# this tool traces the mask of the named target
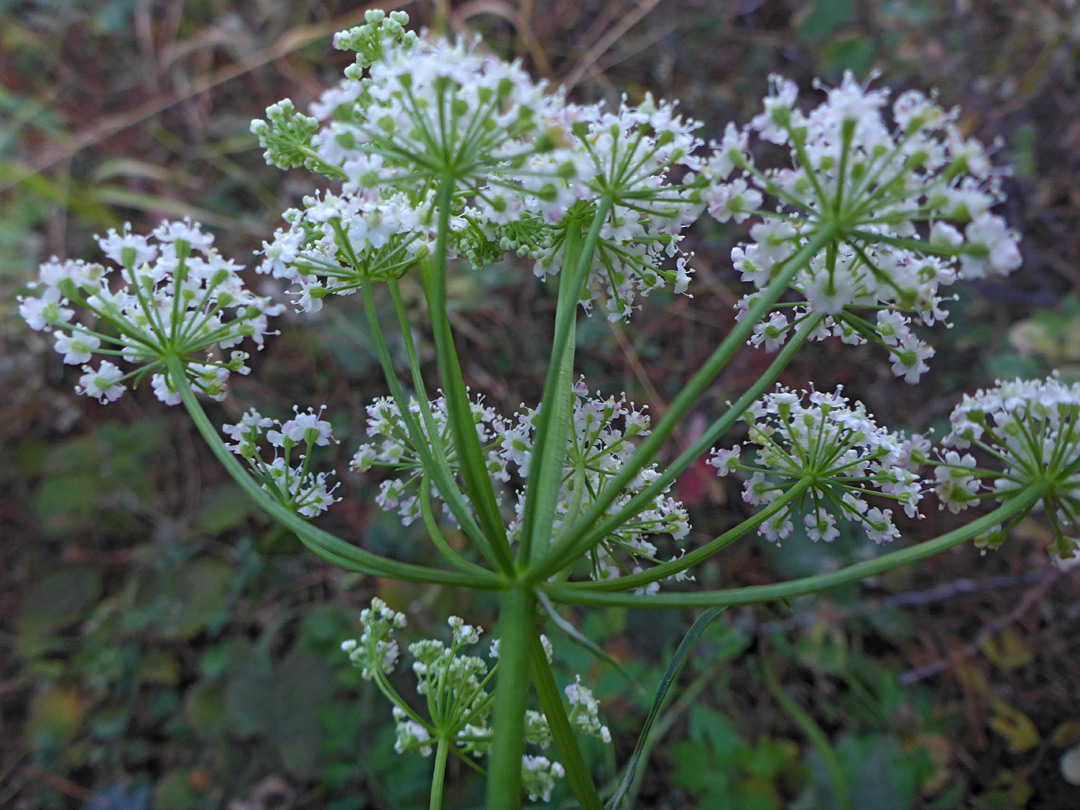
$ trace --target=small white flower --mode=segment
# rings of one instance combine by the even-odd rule
[[[92,352],[100,346],[100,341],[96,336],[82,333],[66,333],[58,330],[54,332],[55,342],[55,350],[63,356],[63,363],[71,365],[78,365],[91,360]]]
[[[80,377],[79,384],[76,388],[77,393],[97,398],[102,405],[117,400],[123,393],[126,387],[119,383],[125,374],[114,364],[106,360],[100,363],[99,367],[96,371],[89,366],[83,366],[84,374]]]

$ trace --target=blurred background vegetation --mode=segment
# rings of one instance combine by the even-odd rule
[[[482,599],[356,577],[324,565],[254,511],[206,453],[180,410],[164,408],[144,389],[105,409],[72,393],[76,373],[17,318],[15,298],[45,258],[96,256],[91,235],[130,220],[138,232],[166,217],[192,216],[212,227],[222,252],[244,262],[278,224],[279,213],[312,188],[309,176],[266,168],[247,123],[285,95],[304,109],[349,61],[329,47],[332,32],[361,21],[365,7],[341,0],[0,0],[0,807],[114,810],[419,808],[426,806],[427,761],[393,754],[388,707],[346,667],[337,645],[355,631],[357,610],[376,593],[408,613],[415,633],[434,632],[449,611],[489,625],[492,605]],[[828,775],[839,768],[855,808],[1076,808],[1080,801],[1080,574],[1047,563],[1045,531],[1034,521],[993,555],[969,549],[824,598],[729,612],[709,630],[682,678],[682,693],[663,717],[639,795],[642,808],[827,808],[843,806]],[[755,114],[770,72],[835,83],[847,68],[895,89],[937,87],[945,105],[963,105],[963,130],[985,141],[999,140],[996,161],[1014,166],[1005,216],[1024,234],[1024,268],[1011,279],[964,287],[954,308],[956,326],[936,334],[932,374],[916,389],[894,380],[875,350],[817,344],[788,372],[785,382],[845,387],[889,426],[922,430],[942,422],[961,392],[1003,375],[1080,372],[1080,8],[1074,0],[729,0],[479,0],[400,3],[419,24],[484,37],[488,47],[568,86],[579,100],[668,96],[714,133]],[[693,232],[697,272],[693,299],[653,297],[628,326],[584,321],[579,366],[595,389],[626,392],[657,414],[728,329],[739,286],[726,257],[741,231],[712,224]],[[359,437],[364,402],[384,391],[355,302],[344,299],[312,321],[291,316],[215,416],[226,421],[253,404],[280,416],[294,402],[327,405],[345,442],[336,450],[341,466]],[[539,396],[552,298],[525,269],[509,263],[482,277],[463,274],[453,280],[454,319],[470,384],[506,411]],[[615,749],[589,748],[597,774],[608,779],[629,754],[652,691],[692,615],[583,610],[565,615],[622,666],[620,670],[556,635],[559,664],[595,683]],[[827,548],[792,539],[781,550],[749,541],[698,574],[705,586],[755,583],[822,570],[875,552],[849,537]],[[421,537],[373,508],[373,481],[344,475],[344,499],[324,522],[369,548],[409,560],[426,555]],[[679,494],[692,507],[697,538],[714,535],[744,514],[738,495],[700,469],[679,480]],[[682,428],[683,443],[764,367],[764,355],[746,351]],[[449,796],[457,807],[480,803],[478,783],[458,769]],[[934,511],[919,531],[944,531],[951,519]]]

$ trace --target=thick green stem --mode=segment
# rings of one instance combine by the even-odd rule
[[[503,592],[499,629],[499,657],[493,716],[493,739],[488,774],[487,810],[518,810],[521,805],[521,779],[522,759],[525,750],[524,731],[524,718],[528,697],[530,636],[535,633],[535,597],[530,590],[517,587]]]
[[[789,599],[822,591],[840,585],[879,575],[895,568],[921,560],[959,545],[1031,509],[1046,493],[1046,485],[1035,484],[1018,493],[996,509],[971,523],[933,539],[866,561],[831,572],[775,584],[693,593],[621,594],[607,593],[579,585],[545,584],[540,587],[553,601],[583,605],[656,608],[734,606]]]
[[[587,281],[601,229],[611,207],[610,200],[604,199],[595,212],[590,230],[579,253],[577,244],[580,236],[576,222],[569,223],[564,251],[564,267],[561,273],[552,352],[537,417],[534,445],[526,487],[521,536],[520,560],[526,566],[541,547],[546,548],[551,535],[556,505],[561,488],[572,412],[571,385],[576,332],[576,315],[582,291]]]
[[[371,575],[424,583],[448,585],[470,588],[495,589],[504,584],[502,578],[494,574],[485,576],[446,571],[388,559],[356,547],[333,535],[313,526],[275,500],[248,474],[232,452],[227,447],[203,410],[189,385],[182,361],[176,356],[165,358],[165,365],[188,412],[210,449],[245,493],[281,525],[294,532],[304,545],[323,558],[345,569]]]
[[[614,515],[604,517],[603,513],[643,466],[650,462],[659,447],[707,386],[741,346],[762,312],[754,315],[754,307],[677,397],[665,415],[619,473],[611,479],[587,510],[573,522],[552,546],[551,553],[527,570],[524,580],[534,583],[543,581],[597,544],[613,530],[644,508],[734,425],[752,403],[776,380],[821,321],[821,316],[813,316],[807,319],[761,377],[690,447],[686,450],[653,482],[629,501]],[[738,342],[731,339],[750,322],[750,327],[743,331]],[[782,292],[782,288],[777,290],[773,300]]]
[[[429,810],[441,810],[442,806],[446,765],[450,746],[450,742],[445,735],[440,734],[436,748],[430,793]]]
[[[542,710],[548,721],[551,734],[568,779],[582,810],[602,810],[603,806],[588,768],[582,756],[563,704],[563,700],[554,681],[539,634],[534,629],[529,640],[529,660],[532,679]]]
[[[446,299],[447,246],[449,237],[451,206],[454,190],[454,177],[448,173],[440,181],[437,198],[437,234],[435,251],[431,261],[422,263],[423,284],[436,347],[437,361],[451,429],[465,488],[500,568],[509,575],[514,569],[513,558],[500,512],[477,433],[447,314]]]

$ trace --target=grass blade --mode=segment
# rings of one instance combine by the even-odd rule
[[[608,810],[619,810],[623,802],[628,796],[638,769],[644,766],[646,759],[647,742],[654,724],[668,701],[669,693],[704,630],[724,611],[723,606],[706,610],[694,622],[680,643],[660,683],[650,711],[647,717],[632,755],[617,789],[608,805]]]

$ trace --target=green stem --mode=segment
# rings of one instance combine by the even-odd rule
[[[430,494],[430,485],[425,474],[421,481],[421,490],[419,496],[423,523],[437,550],[450,565],[467,574],[491,573],[488,570],[466,559],[450,546],[443,534],[433,513]]]
[[[807,319],[753,386],[746,390],[702,436],[686,450],[654,481],[631,499],[615,514],[605,517],[602,511],[612,503],[633,477],[627,470],[640,469],[653,455],[663,439],[655,439],[662,432],[669,434],[681,418],[670,418],[677,404],[684,415],[699,394],[690,399],[683,399],[690,385],[677,398],[655,429],[620,471],[605,487],[589,507],[552,546],[552,552],[538,565],[533,565],[525,574],[526,581],[536,583],[544,580],[593,547],[620,525],[646,507],[741,418],[746,411],[780,375],[820,322],[821,315]],[[728,342],[727,339],[691,382],[691,386],[699,379]],[[646,450],[647,458],[636,468],[634,460]],[[723,369],[722,363],[710,376],[710,380]],[[742,346],[740,340],[734,347]]]
[[[561,489],[573,404],[571,389],[576,331],[576,314],[582,290],[586,284],[601,229],[611,208],[611,201],[604,197],[595,213],[590,230],[579,255],[577,245],[580,234],[576,221],[569,222],[564,250],[564,271],[560,279],[555,328],[551,357],[537,417],[533,454],[526,484],[521,540],[520,560],[527,565],[542,544],[546,548],[551,535],[556,504]]]
[[[361,291],[370,334],[386,380],[396,404],[410,442],[443,499],[466,535],[487,559],[494,562],[497,557],[461,495],[430,413],[430,405],[424,398],[425,394],[415,355],[411,354],[409,359],[421,414],[425,421],[426,433],[421,429],[409,407],[409,401],[395,372],[391,356],[383,338],[370,281],[363,279],[361,283]]]
[[[443,798],[446,765],[450,746],[450,742],[444,734],[439,734],[435,757],[431,784],[429,810],[441,810]]]
[[[248,474],[232,452],[226,446],[199,403],[188,382],[182,361],[175,354],[164,358],[165,365],[188,412],[210,449],[245,493],[281,525],[294,532],[304,545],[323,558],[345,569],[371,575],[424,583],[448,585],[470,588],[497,589],[503,584],[502,578],[490,573],[484,576],[445,571],[423,566],[391,560],[356,547],[327,532],[312,526],[299,516],[276,501]]]
[[[802,498],[812,485],[811,479],[802,479],[793,487],[752,517],[733,527],[703,546],[680,557],[638,573],[601,581],[582,581],[566,583],[566,587],[595,591],[617,591],[643,587],[653,582],[657,582],[684,571],[718,553],[736,540],[764,523],[792,503]]]
[[[446,173],[441,179],[437,195],[437,229],[436,246],[432,260],[421,263],[422,279],[436,346],[437,362],[454,443],[466,491],[476,512],[478,521],[490,543],[498,565],[508,576],[514,569],[513,558],[500,512],[477,433],[447,314],[446,297],[447,247],[449,237],[451,205],[454,189],[454,176]]]
[[[582,810],[602,810],[603,806],[588,768],[582,756],[563,704],[562,697],[556,685],[538,632],[534,630],[530,635],[528,652],[531,675],[541,708],[548,721],[550,731],[571,786]]]
[[[757,658],[766,688],[789,717],[808,739],[818,753],[826,770],[836,801],[836,810],[853,810],[847,780],[835,751],[825,733],[806,710],[787,694],[769,665],[763,650]]]
[[[527,703],[529,676],[529,640],[534,631],[535,598],[532,592],[519,586],[503,592],[499,630],[499,658],[493,717],[493,742],[489,766],[487,810],[518,810],[521,805],[521,779],[522,759],[525,750],[524,731],[524,717]]]
[[[731,606],[752,604],[766,601],[785,600],[822,591],[840,585],[879,575],[893,569],[934,555],[959,545],[1013,518],[1026,513],[1045,495],[1047,487],[1043,484],[1034,484],[1018,493],[996,509],[971,523],[935,538],[877,558],[847,566],[836,571],[774,584],[694,593],[612,594],[579,585],[547,584],[539,586],[553,601],[581,605],[658,608]]]

